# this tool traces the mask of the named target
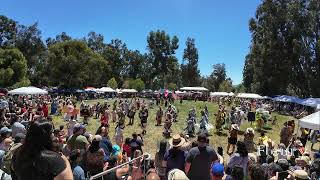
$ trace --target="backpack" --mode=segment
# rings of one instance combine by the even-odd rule
[[[10,149],[6,151],[2,159],[2,163],[1,168],[4,172],[10,175],[11,173],[11,168],[12,158],[15,151],[17,149],[23,144],[19,143],[18,144],[14,144]]]

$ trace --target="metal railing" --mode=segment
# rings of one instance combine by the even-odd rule
[[[145,161],[149,158],[150,158],[150,154],[146,153],[142,155],[132,159],[132,160],[129,161],[121,164],[117,166],[107,170],[95,175],[90,177],[89,180],[93,180],[97,179],[101,177],[102,179],[103,180],[104,180],[104,175],[108,174],[109,172],[117,170],[117,169],[129,164],[137,160],[141,160],[139,159],[143,158],[143,162],[145,165]],[[146,168],[144,164],[143,169],[143,174],[145,177],[145,168]]]

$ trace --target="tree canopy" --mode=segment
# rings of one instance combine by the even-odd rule
[[[320,5],[318,0],[264,0],[257,9],[255,17],[250,19],[249,26],[252,36],[250,51],[245,60],[245,64],[243,72],[243,83],[247,91],[250,91],[266,95],[287,94],[302,96],[320,96],[320,59],[320,32]]]

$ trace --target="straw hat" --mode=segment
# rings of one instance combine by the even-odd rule
[[[173,147],[178,147],[182,146],[185,142],[185,139],[180,136],[179,134],[175,134],[172,139],[169,140],[169,144]]]
[[[168,172],[168,180],[189,180],[189,179],[184,172],[179,169],[174,169]]]
[[[254,129],[252,128],[247,128],[245,132],[247,134],[254,134]]]
[[[307,172],[303,170],[295,170],[293,174],[293,175],[295,178],[304,179],[309,179]]]
[[[231,127],[231,129],[237,130],[238,131],[240,129],[238,125],[236,124],[232,124]]]

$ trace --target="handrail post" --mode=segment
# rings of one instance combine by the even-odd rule
[[[124,163],[112,168],[102,172],[90,177],[89,180],[94,180],[98,178],[102,177],[102,180],[104,179],[103,176],[112,171],[122,167],[128,164],[141,158],[144,158],[144,164],[145,164],[145,160],[146,160],[145,156],[150,154],[146,153],[133,159],[129,161]],[[145,166],[144,167],[144,172],[145,170]],[[145,176],[145,171],[144,174]]]

